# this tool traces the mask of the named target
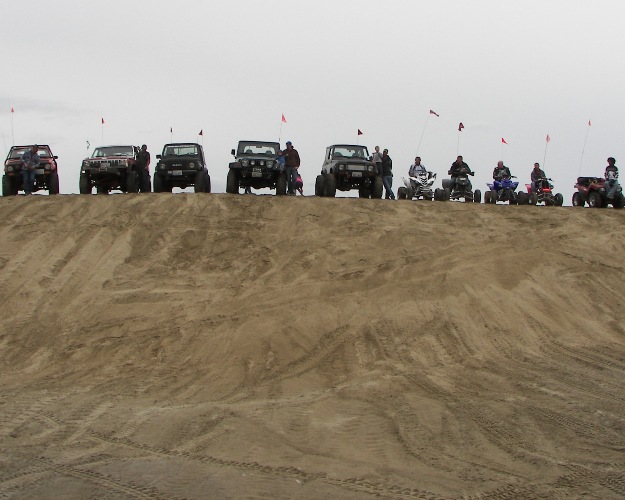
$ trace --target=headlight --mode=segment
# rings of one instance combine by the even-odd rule
[[[346,170],[345,169],[345,165],[341,164],[338,166],[339,170],[340,171]]]
[[[367,167],[367,169],[369,172],[373,172],[374,168],[374,167],[370,165],[370,166]]]
[[[249,160],[241,160],[241,164],[244,168],[245,167],[249,166]]]
[[[189,164],[189,168],[195,168],[195,166],[194,162],[190,162]]]
[[[88,167],[88,163],[87,161],[83,161],[82,163],[82,167],[84,168]]]
[[[265,165],[265,163],[262,159],[260,162],[259,160],[259,165],[261,166]]]
[[[256,165],[256,161],[255,160],[251,160],[250,163],[252,166]]]
[[[161,170],[165,170],[166,167],[165,164],[161,163],[158,166],[158,168]]]
[[[268,168],[272,168],[274,164],[274,162],[272,161],[267,161],[266,164]]]
[[[13,166],[7,166],[6,168],[7,172],[13,172],[14,170]]]

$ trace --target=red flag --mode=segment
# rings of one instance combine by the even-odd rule
[[[588,121],[588,126],[591,126],[591,120]]]
[[[462,122],[460,122],[458,127],[458,131],[463,131],[461,130],[465,127],[464,126]]]
[[[504,144],[508,144],[504,138],[501,138],[501,142]]]
[[[363,132],[359,129],[358,128],[357,133],[358,136],[363,135]]]
[[[170,127],[170,133],[173,133],[173,129],[174,128]]]
[[[548,133],[546,137],[546,142],[549,143],[550,141],[550,137]]]
[[[287,121],[284,114],[282,114],[281,119],[282,123],[287,123]]]
[[[101,121],[102,126],[104,124],[105,124],[104,118],[102,116]]]
[[[11,107],[11,111],[9,112],[14,113],[14,109],[15,108]]]
[[[434,116],[439,117],[439,114],[434,111],[430,109],[429,112],[431,114],[436,115]]]
[[[203,130],[204,129],[200,130],[199,134],[197,135],[202,136],[203,136]]]

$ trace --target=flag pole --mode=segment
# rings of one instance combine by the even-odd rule
[[[549,140],[546,140],[544,155],[543,162],[543,170],[545,167],[546,161],[546,157],[547,149],[549,142]]]
[[[280,124],[279,133],[278,143],[281,143],[281,136],[282,126],[283,122],[281,118]]]
[[[459,154],[459,146],[461,130],[458,130],[457,145],[457,153],[456,151],[457,157]]]
[[[14,109],[15,108],[11,107],[11,132],[12,146],[16,145],[15,144],[14,137],[14,120],[13,122]]]
[[[430,119],[431,111],[427,116],[426,121],[423,128],[419,141],[416,154],[418,156],[420,148],[424,134]]]
[[[587,128],[583,146],[581,154],[580,163],[578,173],[578,177],[581,173],[582,165],[586,145],[589,132],[591,126],[591,122],[589,119]]]

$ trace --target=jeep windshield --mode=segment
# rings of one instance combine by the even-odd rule
[[[332,149],[331,155],[333,159],[348,158],[364,160],[369,158],[369,156],[367,148],[363,146],[337,146]]]
[[[245,142],[243,143],[239,143],[237,154],[237,156],[249,155],[262,156],[268,156],[272,157],[276,156],[279,149],[279,143],[261,143]]]
[[[121,156],[128,157],[134,156],[134,151],[132,146],[112,146],[110,147],[100,147],[95,149],[92,157],[95,158],[117,156]]]
[[[171,157],[190,156],[199,156],[198,148],[197,145],[191,144],[182,144],[180,145],[170,145],[165,147],[163,152],[163,156]]]
[[[12,159],[17,159],[21,158],[26,151],[31,148],[27,146],[22,147],[18,147],[12,148],[9,157]],[[52,156],[50,150],[46,148],[40,148],[37,153],[40,158],[49,158]]]

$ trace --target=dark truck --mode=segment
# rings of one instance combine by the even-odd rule
[[[367,148],[359,145],[338,144],[327,147],[325,156],[320,175],[317,176],[315,184],[315,196],[335,197],[337,190],[346,191],[357,189],[361,198],[382,198],[383,190],[383,184],[381,176],[377,175],[375,163],[371,161]]]
[[[281,145],[277,142],[249,141],[239,141],[237,149],[232,149],[231,154],[235,157],[235,161],[230,163],[227,179],[226,192],[237,194],[240,187],[258,189],[265,188],[276,189],[276,195],[286,195],[287,187],[286,177],[283,166],[276,161],[277,155]]]
[[[59,194],[59,188],[58,166],[57,162],[58,156],[53,155],[48,145],[38,145],[38,153],[40,160],[39,168],[36,170],[35,177],[34,191],[44,190],[48,190],[49,194]],[[12,196],[17,195],[20,190],[23,190],[23,180],[21,160],[22,155],[33,146],[12,146],[5,160],[4,167],[4,173],[2,181],[2,192],[3,196]]]
[[[136,158],[139,148],[131,145],[97,146],[90,157],[83,159],[79,181],[79,194],[91,194],[94,186],[98,194],[107,194],[112,190],[118,189],[123,192],[134,193],[139,192],[139,176]]]
[[[203,149],[201,145],[196,143],[173,143],[164,145],[162,154],[155,156],[158,160],[153,173],[153,192],[171,192],[174,187],[185,188],[193,186],[195,192],[211,192],[211,182],[206,165]]]

